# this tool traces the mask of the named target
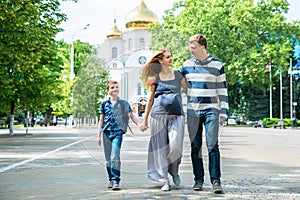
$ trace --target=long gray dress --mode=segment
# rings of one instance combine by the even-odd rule
[[[151,134],[148,151],[148,177],[153,180],[163,182],[169,182],[168,173],[172,176],[176,176],[178,174],[179,164],[181,163],[182,153],[184,134],[184,115],[183,111],[177,115],[172,114],[168,114],[161,105],[156,98],[155,99],[151,113],[150,124]],[[181,74],[175,70],[175,79],[167,81],[161,81],[158,76],[156,82],[157,84],[156,93],[160,93],[162,91],[171,91],[178,94],[178,100],[180,103],[181,110],[182,110],[181,89],[180,81],[182,78]]]

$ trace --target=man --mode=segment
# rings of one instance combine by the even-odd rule
[[[193,187],[194,190],[202,190],[204,181],[204,173],[202,153],[202,140],[203,124],[206,132],[206,144],[208,149],[209,165],[210,181],[213,187],[213,193],[224,193],[221,183],[221,178],[220,155],[218,141],[219,127],[220,121],[227,119],[228,109],[228,99],[225,73],[223,63],[219,60],[206,53],[207,45],[207,41],[205,37],[199,33],[189,38],[189,47],[190,51],[193,56],[192,58],[184,62],[181,70],[182,74],[186,77],[188,85],[188,90],[187,95],[188,99],[187,116],[189,136],[191,143],[191,156],[193,168],[194,179],[195,183]]]

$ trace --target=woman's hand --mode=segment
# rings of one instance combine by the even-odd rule
[[[148,128],[147,123],[146,125],[143,121],[143,123],[140,123],[139,126],[140,130],[143,131],[147,130]]]

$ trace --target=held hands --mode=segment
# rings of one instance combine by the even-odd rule
[[[139,125],[138,125],[141,131],[144,131],[148,129],[148,127],[146,123],[144,121],[143,123],[139,123]]]

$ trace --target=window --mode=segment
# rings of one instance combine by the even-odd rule
[[[139,40],[140,45],[140,49],[144,49],[145,47],[145,42],[144,38],[140,38],[140,42]]]
[[[117,58],[117,49],[118,48],[114,47],[112,49],[112,58]]]
[[[128,44],[128,51],[131,51],[131,44],[132,46],[131,42],[132,44],[132,39],[130,38],[129,37]]]
[[[141,83],[138,83],[137,86],[137,95],[141,95],[142,91],[140,90],[142,90],[141,85]]]

